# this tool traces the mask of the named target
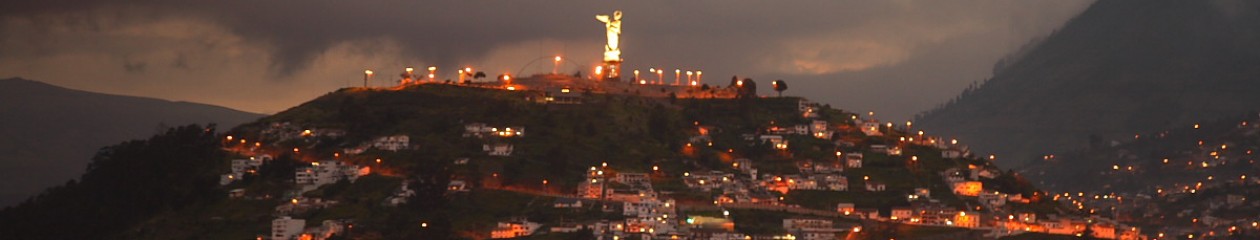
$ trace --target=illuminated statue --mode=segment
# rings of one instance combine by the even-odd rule
[[[596,15],[596,19],[606,24],[607,43],[605,47],[604,61],[609,62],[620,62],[619,36],[621,33],[621,22],[622,12],[618,10],[611,15]]]

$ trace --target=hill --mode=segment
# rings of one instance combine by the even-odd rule
[[[1086,147],[1088,142],[1102,143],[1112,139],[1124,139],[1134,134],[1187,125],[1192,122],[1226,117],[1260,109],[1260,97],[1253,89],[1259,89],[1260,63],[1260,5],[1253,1],[1209,0],[1205,1],[1155,0],[1102,0],[1093,4],[1059,30],[997,66],[992,78],[975,88],[967,90],[955,100],[940,108],[924,113],[914,124],[946,136],[955,136],[982,152],[997,153],[1002,164],[1013,167],[1055,152]]]
[[[144,138],[170,127],[195,123],[215,123],[228,127],[256,119],[259,115],[211,105],[183,102],[174,102],[156,99],[95,93],[63,88],[35,81],[16,78],[0,79],[0,131],[0,206],[8,206],[35,194],[45,188],[63,183],[83,173],[88,162],[101,147],[126,140]]]
[[[269,234],[272,221],[283,215],[305,220],[303,232],[334,232],[336,236],[355,238],[475,239],[488,237],[500,222],[530,221],[546,226],[533,239],[588,239],[591,234],[690,236],[716,231],[735,236],[780,237],[793,231],[783,226],[784,218],[826,219],[825,227],[857,239],[912,238],[926,236],[976,237],[984,233],[952,226],[952,220],[975,219],[982,214],[1028,213],[1067,218],[1076,214],[1050,200],[1024,180],[977,157],[943,154],[942,144],[899,140],[912,135],[895,128],[881,128],[875,136],[862,132],[856,115],[794,98],[676,98],[596,93],[572,88],[567,103],[545,101],[564,91],[528,91],[450,84],[426,84],[388,89],[346,88],[213,137],[219,150],[207,154],[218,162],[201,166],[214,172],[179,168],[169,181],[188,183],[223,173],[220,187],[197,185],[186,190],[160,189],[149,194],[162,199],[163,210],[140,212],[109,230],[89,232],[120,239],[183,238],[248,238]],[[31,203],[0,211],[0,224],[22,225],[5,236],[28,236],[53,227],[75,233],[94,229],[27,219],[55,219],[66,213],[56,211],[68,196],[82,196],[91,191],[70,185],[50,192]],[[1004,199],[1002,206],[975,197],[955,195],[953,182],[972,179],[981,192]],[[931,225],[889,217],[894,208],[932,208]],[[315,184],[302,178],[325,167],[356,170],[354,176]],[[105,152],[93,161],[160,162],[150,155]],[[129,192],[131,187],[108,179],[92,179],[114,191]],[[848,166],[838,153],[865,156],[860,166]],[[126,203],[85,201],[86,206],[127,208]],[[620,226],[649,223],[650,228],[613,227],[596,227],[605,220]],[[725,222],[731,228],[708,228],[692,221]],[[551,227],[582,225],[588,230],[566,233]],[[564,199],[578,199],[579,207],[556,207]],[[854,212],[837,211],[839,203],[854,203]],[[241,165],[262,158],[257,166]],[[186,136],[201,142],[206,136]],[[217,196],[194,195],[218,192]]]
[[[1244,199],[1260,197],[1256,172],[1260,172],[1260,164],[1256,163],[1255,152],[1259,150],[1260,119],[1254,112],[1243,116],[1235,116],[1131,136],[1129,140],[1116,142],[1103,146],[1066,152],[1028,165],[1021,172],[1030,179],[1051,190],[1076,194],[1086,208],[1115,209],[1104,213],[1144,226],[1156,226],[1178,236],[1216,232],[1238,232],[1230,226],[1246,226],[1258,220],[1256,213],[1260,213],[1260,205]],[[1118,205],[1114,199],[1129,199]],[[1253,224],[1246,232],[1257,231]],[[1089,198],[1102,195],[1104,199]]]

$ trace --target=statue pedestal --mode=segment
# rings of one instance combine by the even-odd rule
[[[600,75],[600,80],[610,80],[619,81],[620,79],[621,66],[621,61],[605,61],[603,65],[604,72]]]

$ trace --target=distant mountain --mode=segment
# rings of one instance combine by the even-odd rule
[[[996,152],[1000,165],[1013,166],[1059,151],[1101,144],[1115,139],[1130,138],[1136,133],[1167,129],[1195,121],[1216,119],[1260,109],[1260,12],[1260,4],[1254,1],[1213,0],[1201,1],[1165,0],[1103,0],[1095,3],[1056,32],[1024,51],[998,65],[992,78],[938,109],[926,112],[914,124],[937,134],[957,137],[979,153]]]
[[[211,105],[146,98],[95,93],[64,88],[30,80],[11,78],[0,80],[0,206],[12,205],[48,187],[63,183],[82,174],[88,163],[99,148],[126,140],[144,138],[174,126],[196,123],[216,123],[225,129],[261,117],[261,115]]]

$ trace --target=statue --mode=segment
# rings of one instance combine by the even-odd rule
[[[597,20],[606,24],[607,43],[605,47],[604,61],[609,62],[620,62],[619,36],[621,33],[621,22],[622,12],[618,10],[611,15],[596,15]]]

